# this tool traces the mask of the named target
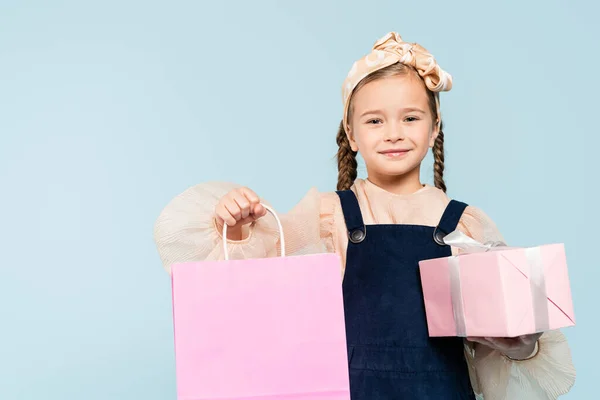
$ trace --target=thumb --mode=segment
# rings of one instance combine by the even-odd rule
[[[252,214],[256,220],[257,219],[260,218],[266,215],[267,211],[263,205],[259,203],[255,205],[252,211]]]
[[[521,343],[525,345],[530,345],[538,341],[541,336],[541,334],[533,334],[529,335],[526,335],[522,336],[519,338]]]

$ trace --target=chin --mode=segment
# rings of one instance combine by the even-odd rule
[[[395,177],[408,174],[414,171],[419,169],[419,164],[400,162],[394,162],[392,163],[386,163],[383,165],[378,165],[379,174],[383,176]]]
[[[407,167],[403,168],[401,168],[395,167],[397,168],[383,168],[379,170],[380,175],[385,176],[392,177],[396,177],[401,175],[405,175],[411,172],[414,168]]]
[[[380,164],[381,169],[385,171],[389,171],[391,173],[406,173],[414,169],[417,165],[409,160],[392,160],[394,161],[385,162]]]

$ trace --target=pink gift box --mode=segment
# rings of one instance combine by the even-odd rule
[[[429,334],[432,337],[512,337],[554,330],[575,325],[574,313],[565,252],[563,244],[551,244],[529,248],[496,248],[450,257],[427,260],[419,262]]]

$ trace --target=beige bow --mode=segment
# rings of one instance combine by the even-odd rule
[[[414,68],[424,81],[428,89],[434,92],[449,91],[452,87],[452,78],[450,74],[440,68],[435,59],[426,49],[415,43],[405,43],[397,32],[390,32],[376,42],[371,52],[367,55],[354,63],[344,82],[342,89],[342,96],[344,107],[343,124],[348,131],[347,118],[350,96],[359,82],[367,76],[376,71],[398,62]]]

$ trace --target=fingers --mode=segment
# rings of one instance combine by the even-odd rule
[[[252,217],[249,221],[262,217],[266,211],[260,203],[260,199],[258,195],[250,189],[246,188],[241,188],[234,191],[230,194],[237,205],[238,205],[241,217],[236,220],[246,220],[248,217]]]
[[[250,215],[251,207],[251,202],[242,193],[238,192],[233,194],[233,199],[232,199],[236,206],[235,209],[236,214],[235,216],[238,221],[246,218]],[[233,212],[235,210],[229,210]]]
[[[522,353],[538,340],[539,335],[528,335],[520,337],[512,338],[472,337],[467,338],[467,340],[477,343],[517,359],[523,357]]]
[[[223,222],[223,224],[227,224],[229,226],[235,226],[237,222],[235,216],[236,212],[233,213],[228,209],[233,207],[235,212],[235,207],[232,206],[226,199],[222,199],[215,209],[215,213],[219,222]]]
[[[520,346],[519,339],[505,338],[486,338],[491,345],[491,347],[502,352],[507,352],[512,350],[519,346]]]
[[[480,337],[470,337],[466,340],[484,345],[493,349],[501,351],[507,351],[512,349],[519,344],[518,340],[510,338],[496,338],[486,337],[488,338]]]
[[[267,211],[263,205],[259,203],[257,204],[255,204],[254,207],[252,211],[252,215],[256,218],[260,218],[266,215]]]
[[[490,345],[488,341],[481,337],[467,337],[467,340],[471,342],[477,343],[489,346]]]
[[[260,200],[257,194],[248,188],[240,188],[232,191],[223,197],[215,208],[215,212],[217,217],[217,221],[232,227],[239,223],[242,224],[248,223],[265,215],[267,210],[260,204]]]
[[[242,209],[234,198],[229,198],[231,199],[227,199],[224,203],[224,206],[227,211],[232,218],[234,222],[232,226],[242,219],[243,210]]]
[[[520,336],[519,338],[520,342],[525,345],[531,345],[538,341],[542,335],[542,333],[539,333],[535,334]]]
[[[259,197],[255,192],[248,188],[244,187],[236,190],[243,195],[251,204],[256,204],[260,202],[260,198]]]

